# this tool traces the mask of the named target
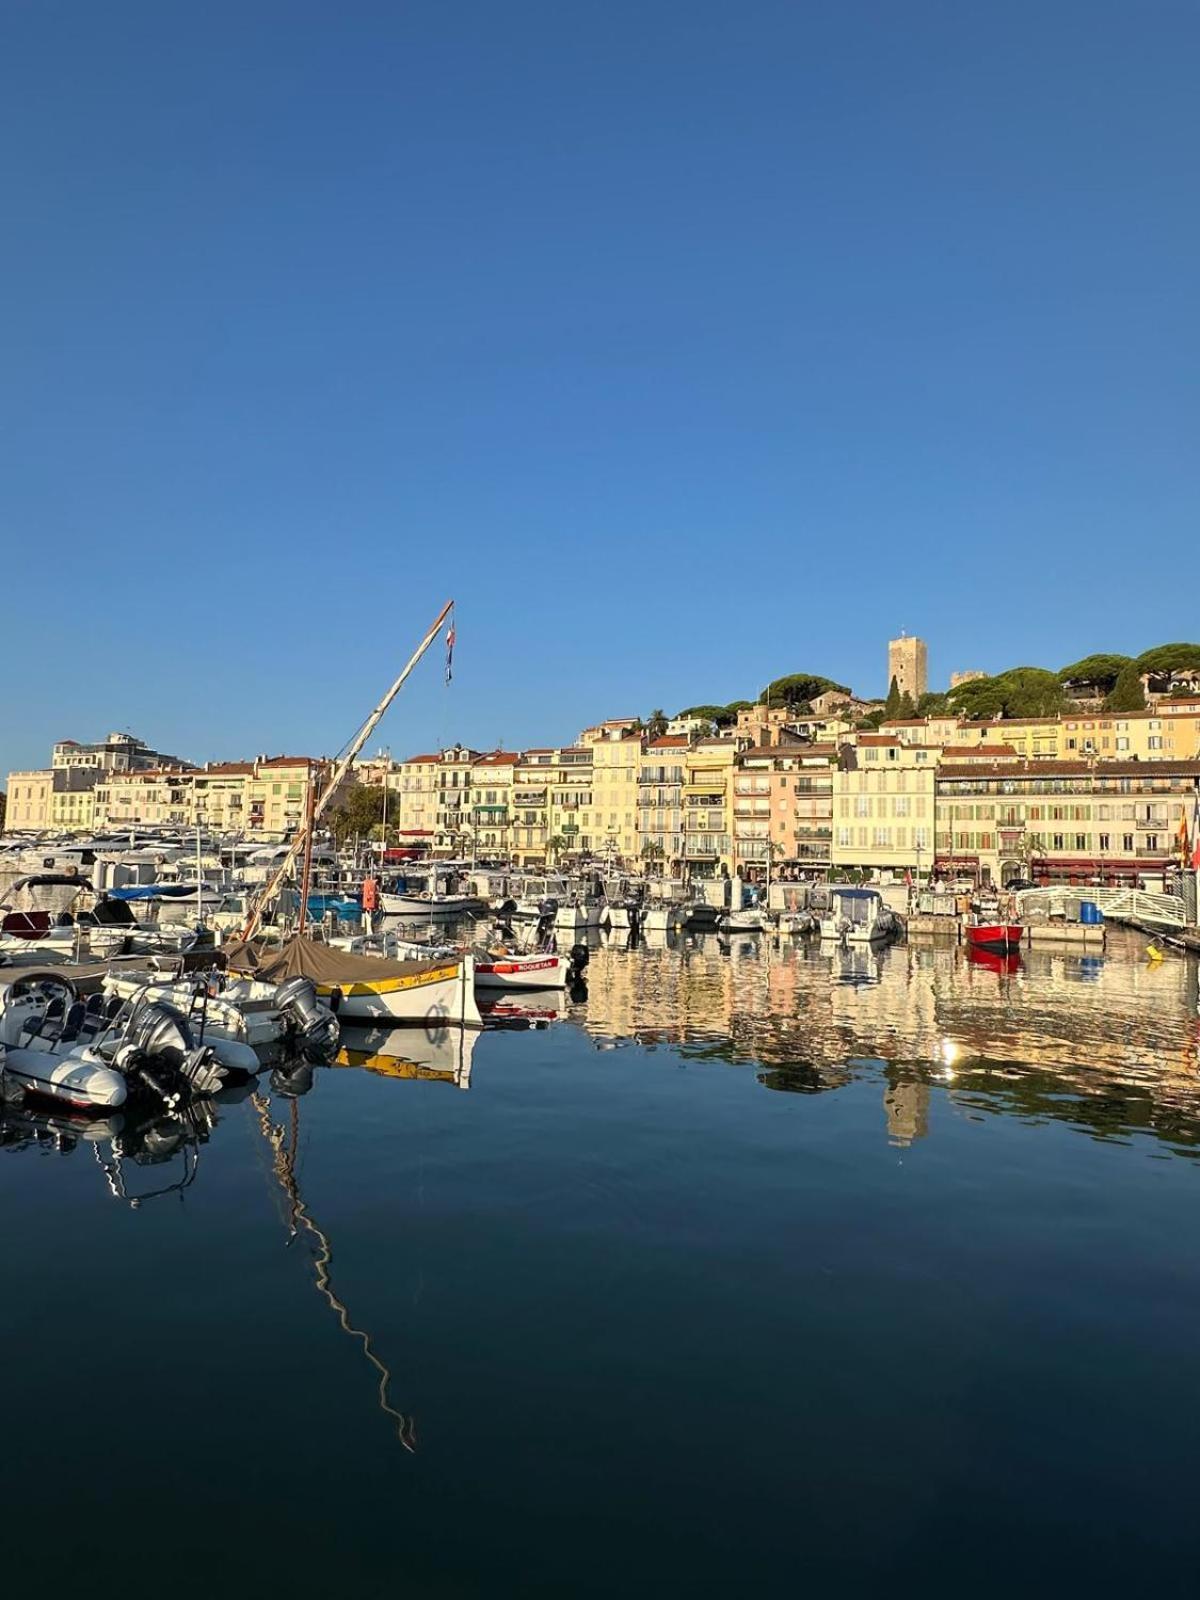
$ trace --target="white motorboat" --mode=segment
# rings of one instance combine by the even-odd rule
[[[757,907],[746,907],[739,910],[727,912],[718,919],[717,926],[721,932],[761,932],[767,927],[767,919],[763,910]]]
[[[275,985],[250,976],[214,971],[175,976],[125,970],[109,973],[104,980],[105,993],[127,999],[141,997],[178,1008],[200,1039],[211,1044],[221,1063],[252,1073],[261,1065],[255,1052],[285,1043],[305,1051],[323,1050],[337,1044],[338,1022],[330,1007],[320,1001],[311,980],[294,978]]]
[[[69,981],[51,971],[27,973],[9,985],[0,1004],[0,1041],[4,1082],[28,1094],[81,1111],[110,1112],[126,1104],[131,1085],[171,1106],[195,1095],[214,1093],[224,1085],[228,1069],[217,1061],[210,1046],[196,1046],[182,1016],[169,1007],[139,999],[129,1002],[96,994],[82,1001]]]
[[[819,925],[822,940],[833,940],[854,943],[887,943],[899,937],[903,931],[903,921],[886,905],[879,891],[870,888],[829,886],[829,907],[821,913]]]
[[[474,959],[476,987],[491,990],[514,991],[548,989],[564,990],[567,986],[572,964],[567,956],[551,953],[522,953],[507,951],[478,951]]]
[[[380,906],[385,914],[409,918],[432,918],[447,920],[479,910],[482,903],[476,894],[464,891],[460,886],[463,870],[450,864],[420,869],[410,868],[393,880],[392,885],[381,890]]]

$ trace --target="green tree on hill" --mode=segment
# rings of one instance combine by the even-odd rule
[[[1094,685],[1103,695],[1111,692],[1121,671],[1132,661],[1128,656],[1112,653],[1098,653],[1086,657],[1059,670],[1058,677],[1063,684]]]
[[[997,675],[960,684],[949,690],[947,701],[956,713],[973,720],[1057,715],[1066,704],[1064,691],[1058,675],[1041,668],[1025,666],[1011,669]]]
[[[850,695],[850,688],[820,675],[810,674],[794,674],[773,680],[759,695],[759,704],[795,706],[802,702],[810,702],[827,692],[834,691]]]
[[[1137,661],[1130,661],[1121,671],[1103,703],[1105,710],[1124,712],[1144,710],[1146,705],[1144,690]]]
[[[1147,650],[1136,658],[1135,664],[1140,674],[1163,675],[1176,671],[1200,671],[1200,644],[1178,642],[1158,646]]]
[[[893,675],[890,682],[889,689],[884,708],[884,719],[893,720],[901,715],[901,696],[897,676]]]

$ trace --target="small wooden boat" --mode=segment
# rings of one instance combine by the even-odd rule
[[[475,958],[475,983],[480,988],[504,990],[566,989],[571,963],[567,956],[551,953],[520,953],[504,951],[480,951]]]
[[[474,997],[473,957],[454,951],[419,960],[391,960],[379,955],[350,953],[298,935],[275,952],[255,945],[239,945],[229,953],[229,968],[276,984],[295,977],[307,978],[314,984],[319,998],[327,1003],[342,1021],[377,1023],[421,1023],[428,1027],[454,1023],[478,1027],[481,1021]]]
[[[1019,923],[983,921],[973,921],[966,925],[966,935],[969,948],[993,954],[1006,955],[1019,953],[1024,927]]]

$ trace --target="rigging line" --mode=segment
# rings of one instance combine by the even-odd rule
[[[379,1374],[378,1401],[380,1408],[396,1425],[397,1438],[406,1450],[416,1453],[415,1419],[396,1410],[390,1403],[389,1390],[392,1375],[389,1368],[373,1351],[369,1333],[356,1327],[350,1322],[348,1309],[333,1288],[329,1270],[332,1259],[332,1247],[327,1236],[308,1212],[296,1182],[293,1157],[286,1148],[287,1129],[271,1122],[267,1097],[255,1094],[250,1097],[264,1138],[272,1149],[275,1175],[289,1200],[291,1213],[291,1231],[294,1238],[298,1231],[297,1222],[303,1225],[318,1242],[320,1249],[313,1257],[317,1289],[334,1312],[343,1331],[361,1342],[363,1354]]]

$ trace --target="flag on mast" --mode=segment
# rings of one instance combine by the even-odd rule
[[[446,635],[446,654],[445,680],[448,685],[452,680],[452,658],[456,635],[453,620],[451,622]]]

